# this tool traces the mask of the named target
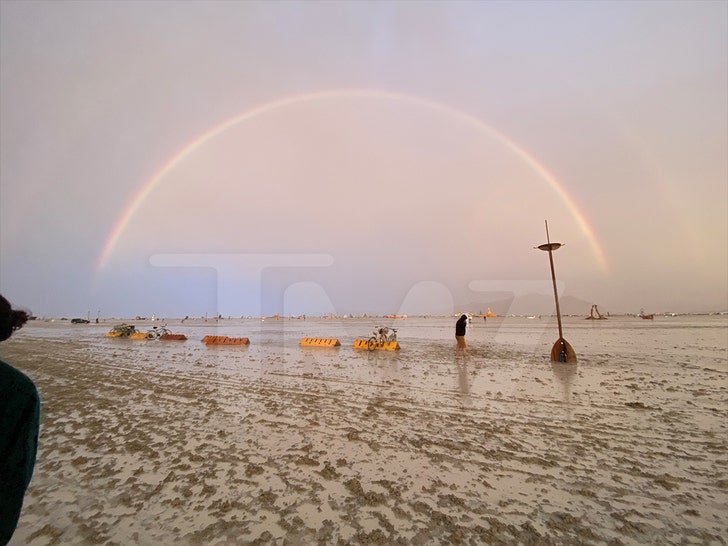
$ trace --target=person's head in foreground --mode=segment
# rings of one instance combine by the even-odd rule
[[[26,323],[29,318],[27,312],[21,310],[13,309],[11,305],[7,299],[0,295],[0,341],[4,341],[10,337],[14,331],[20,328]]]

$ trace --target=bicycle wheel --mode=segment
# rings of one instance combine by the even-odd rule
[[[369,351],[374,351],[376,347],[377,343],[377,341],[375,337],[371,337],[368,341],[368,342],[367,346]]]

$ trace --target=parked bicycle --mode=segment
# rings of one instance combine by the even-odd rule
[[[156,326],[152,327],[152,329],[147,332],[146,337],[151,340],[156,340],[160,338],[164,335],[171,334],[171,331],[166,328],[166,324],[161,326]]]
[[[383,347],[386,342],[392,342],[397,341],[397,331],[396,329],[383,326],[379,326],[374,329],[373,336],[368,341],[367,347],[369,351],[373,351],[379,347]]]

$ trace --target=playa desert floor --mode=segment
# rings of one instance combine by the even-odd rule
[[[550,363],[547,357],[554,328],[533,330],[525,323],[509,333],[508,323],[476,323],[469,330],[470,355],[456,359],[451,321],[407,321],[400,324],[400,352],[352,350],[353,330],[369,331],[369,322],[341,327],[342,347],[303,349],[295,341],[306,332],[331,331],[325,323],[230,326],[228,330],[203,324],[175,323],[171,329],[189,333],[185,343],[104,339],[108,325],[30,324],[2,346],[2,357],[33,378],[42,395],[41,437],[36,469],[12,545],[91,544],[725,544],[728,540],[728,370],[724,328],[686,346],[679,341],[659,351],[661,333],[640,324],[628,343],[607,343],[620,335],[621,325],[574,325],[571,342],[581,354],[577,366]],[[203,334],[253,333],[248,347],[208,347],[199,342]]]

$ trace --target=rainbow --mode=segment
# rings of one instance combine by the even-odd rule
[[[374,98],[405,101],[447,114],[499,140],[536,172],[556,193],[564,203],[589,241],[596,258],[604,271],[608,270],[605,254],[589,224],[572,199],[547,168],[525,150],[507,137],[475,117],[449,106],[441,104],[425,98],[401,93],[377,90],[345,89],[320,91],[283,98],[256,107],[223,121],[192,140],[167,161],[142,187],[119,217],[107,238],[97,263],[96,269],[97,273],[105,267],[127,225],[139,207],[162,179],[187,157],[200,147],[232,127],[275,110],[304,103],[342,97],[355,97]]]

